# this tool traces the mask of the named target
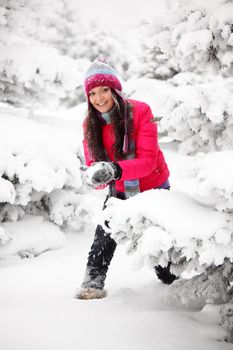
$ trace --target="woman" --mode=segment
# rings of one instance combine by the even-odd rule
[[[107,198],[114,196],[123,200],[147,190],[158,188],[169,189],[169,171],[162,152],[159,147],[157,136],[157,127],[153,116],[150,107],[145,103],[125,98],[122,92],[122,86],[113,68],[103,60],[96,59],[86,73],[84,86],[88,102],[88,112],[84,124],[84,151],[86,163],[90,167],[87,171],[87,180],[93,188],[109,185],[109,194]],[[92,299],[107,296],[104,287],[107,271],[117,244],[99,224],[96,229],[94,240],[89,254],[84,281],[77,295],[78,299]],[[169,272],[169,265],[166,269],[159,266],[155,268],[158,276],[165,283],[171,283],[176,277]]]

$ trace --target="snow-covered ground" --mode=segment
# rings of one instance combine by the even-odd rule
[[[82,281],[87,255],[92,238],[92,234],[67,234],[67,241],[65,246],[60,250],[49,252],[30,260],[23,260],[17,265],[0,269],[1,284],[0,289],[0,328],[1,332],[0,343],[0,348],[6,350],[42,350],[74,350],[78,349],[87,350],[120,350],[152,350],[156,349],[165,350],[175,349],[206,350],[225,350],[232,349],[232,345],[218,341],[223,338],[223,332],[218,323],[218,313],[219,307],[215,305],[208,305],[200,312],[171,308],[162,301],[168,287],[158,281],[152,270],[145,268],[136,271],[132,267],[131,257],[125,255],[124,250],[119,245],[110,268],[106,284],[109,296],[103,300],[83,301],[74,298],[75,291]]]

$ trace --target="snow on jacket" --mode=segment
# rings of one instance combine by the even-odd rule
[[[157,126],[154,121],[154,117],[149,106],[146,103],[130,99],[128,100],[132,104],[133,117],[133,134],[132,136],[135,141],[135,159],[121,160],[118,163],[122,169],[122,175],[120,180],[116,181],[116,187],[117,191],[124,192],[124,181],[127,180],[139,179],[140,192],[158,187],[168,179],[169,175],[169,171],[162,152],[160,149],[158,142],[158,137]],[[113,128],[111,124],[102,125],[102,136],[103,144],[110,160],[115,161],[112,147],[114,143],[114,135]],[[85,139],[83,142],[86,164],[89,166],[95,161],[91,159]]]

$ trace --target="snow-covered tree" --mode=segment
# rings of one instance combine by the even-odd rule
[[[208,154],[198,154],[190,160],[189,166],[183,168],[178,171],[176,179],[177,188],[181,191],[184,191],[197,201],[203,205],[214,208],[221,213],[228,213],[232,220],[233,206],[232,169],[231,168],[232,150],[217,152],[212,152]],[[233,267],[232,260],[228,261],[227,253],[223,264],[218,266],[212,266],[203,273],[191,279],[175,283],[172,287],[168,296],[168,300],[178,301],[184,304],[194,303],[198,298],[203,305],[207,302],[226,303],[220,310],[220,323],[226,331],[226,341],[233,342],[233,315],[232,300],[233,290],[232,286],[233,274]],[[229,241],[225,242],[225,249],[232,244],[232,229],[229,237]],[[226,236],[223,230],[220,236],[220,240],[224,240]],[[217,249],[221,249],[219,245]]]
[[[232,63],[233,7],[232,2],[225,1],[220,4],[216,4],[210,8],[203,3],[203,6],[192,4],[187,2],[177,1],[163,18],[156,18],[147,24],[146,28],[147,39],[144,44],[145,48],[143,52],[142,60],[144,63],[141,68],[141,74],[151,78],[166,79],[180,72],[185,72],[189,71],[197,73],[208,74],[218,71],[224,76],[232,76]]]
[[[0,111],[0,120],[1,124],[0,133],[1,142],[0,165],[0,258],[12,254],[18,254],[21,258],[38,254],[47,248],[60,246],[62,239],[60,229],[67,230],[82,231],[91,226],[90,222],[96,208],[101,206],[98,197],[90,193],[86,195],[87,189],[83,186],[81,167],[83,161],[82,146],[82,119],[80,110],[75,111],[74,117],[70,118],[66,115],[61,115],[61,125],[53,125],[54,117],[46,112],[46,123],[42,123],[43,115],[37,115],[29,119],[18,115],[18,110],[13,109],[15,114],[8,110]],[[48,238],[44,234],[38,247],[37,229],[33,230],[32,237],[27,242],[27,238],[22,232],[23,246],[20,238],[15,232],[14,223],[28,222],[28,216],[33,228],[36,223],[33,218],[34,216],[45,227]],[[49,235],[49,226],[54,234]],[[90,203],[97,203],[90,209]]]
[[[71,58],[65,56],[59,55],[56,50],[42,43],[45,37],[47,41],[52,39],[56,34],[53,27],[47,25],[46,18],[62,13],[63,3],[59,0],[54,0],[48,3],[37,0],[16,1],[12,0],[7,1],[1,0],[0,5],[0,29],[1,33],[0,42],[0,81],[1,101],[7,103],[17,106],[29,106],[33,103],[40,102],[51,102],[53,96],[56,100],[65,95],[67,91],[71,90],[82,83],[82,76],[83,68]]]
[[[50,193],[55,189],[63,188],[65,186],[78,188],[82,185],[80,171],[80,161],[77,156],[77,150],[74,141],[68,140],[66,135],[60,128],[45,126],[35,121],[30,120],[13,116],[9,113],[1,114],[1,163],[0,167],[1,177],[1,202],[12,204],[13,206],[21,205],[25,206],[32,200],[39,200],[46,193]],[[4,215],[4,211],[2,211],[0,216]]]
[[[193,199],[187,195],[176,191],[151,190],[138,195],[133,198],[123,202],[117,199],[110,199],[108,207],[103,213],[102,223],[109,219],[109,225],[111,228],[112,235],[118,243],[128,242],[128,252],[134,252],[138,265],[148,264],[152,267],[158,264],[163,266],[172,260],[174,273],[180,274],[184,271],[188,272],[193,270],[198,273],[202,272],[208,267],[222,265],[226,259],[233,261],[232,241],[233,219],[231,214],[218,212],[211,208],[205,207],[199,204]]]
[[[233,298],[232,301],[229,303],[228,303],[221,308],[220,313],[221,317],[220,318],[220,325],[222,325],[226,332],[227,333],[226,338],[225,340],[232,343],[233,341]]]
[[[160,124],[161,128],[161,132],[167,132],[169,136],[178,141],[181,142],[180,149],[183,153],[190,154],[200,151],[210,151],[232,149],[233,145],[232,141],[233,135],[232,120],[233,122],[233,105],[231,97],[233,90],[232,79],[223,79],[219,77],[212,82],[193,85],[181,85],[174,88],[168,85],[168,92],[162,98],[161,104],[164,103],[164,117]],[[180,76],[180,81],[184,80],[186,76]],[[174,79],[170,81],[174,84],[177,80]]]
[[[233,150],[227,150],[223,151],[206,153],[200,153],[195,156],[190,157],[189,164],[177,170],[176,174],[173,181],[176,183],[176,188],[183,192],[188,193],[193,198],[205,205],[210,206],[221,212],[233,213],[233,187],[232,182],[233,170],[230,165],[233,154]]]
[[[140,194],[125,201],[113,198],[109,201],[102,215],[102,224],[107,221],[111,231],[111,235],[118,243],[125,244],[128,253],[135,254],[135,263],[139,268],[145,264],[152,268],[157,265],[166,266],[171,261],[171,271],[180,276],[184,273],[190,278],[180,278],[170,286],[165,297],[167,303],[175,305],[180,303],[190,308],[200,309],[207,303],[225,304],[231,301],[233,294],[232,284],[233,280],[233,225],[232,210],[228,213],[222,213],[199,203],[186,194],[176,191],[152,190]],[[231,304],[227,304],[222,311],[222,323],[229,333],[228,341],[232,340],[232,311]],[[221,188],[220,183],[217,179],[212,184],[212,188],[217,187]],[[215,162],[215,168],[222,165],[216,162],[217,156]],[[211,171],[213,172],[214,162],[213,160]],[[197,176],[194,172],[193,177]]]

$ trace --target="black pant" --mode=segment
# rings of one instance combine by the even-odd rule
[[[107,272],[108,268],[113,256],[117,245],[115,241],[111,238],[110,234],[105,232],[101,225],[98,225],[95,232],[94,240],[89,253],[85,277],[82,286],[84,288],[94,288],[103,289],[104,287]]]

